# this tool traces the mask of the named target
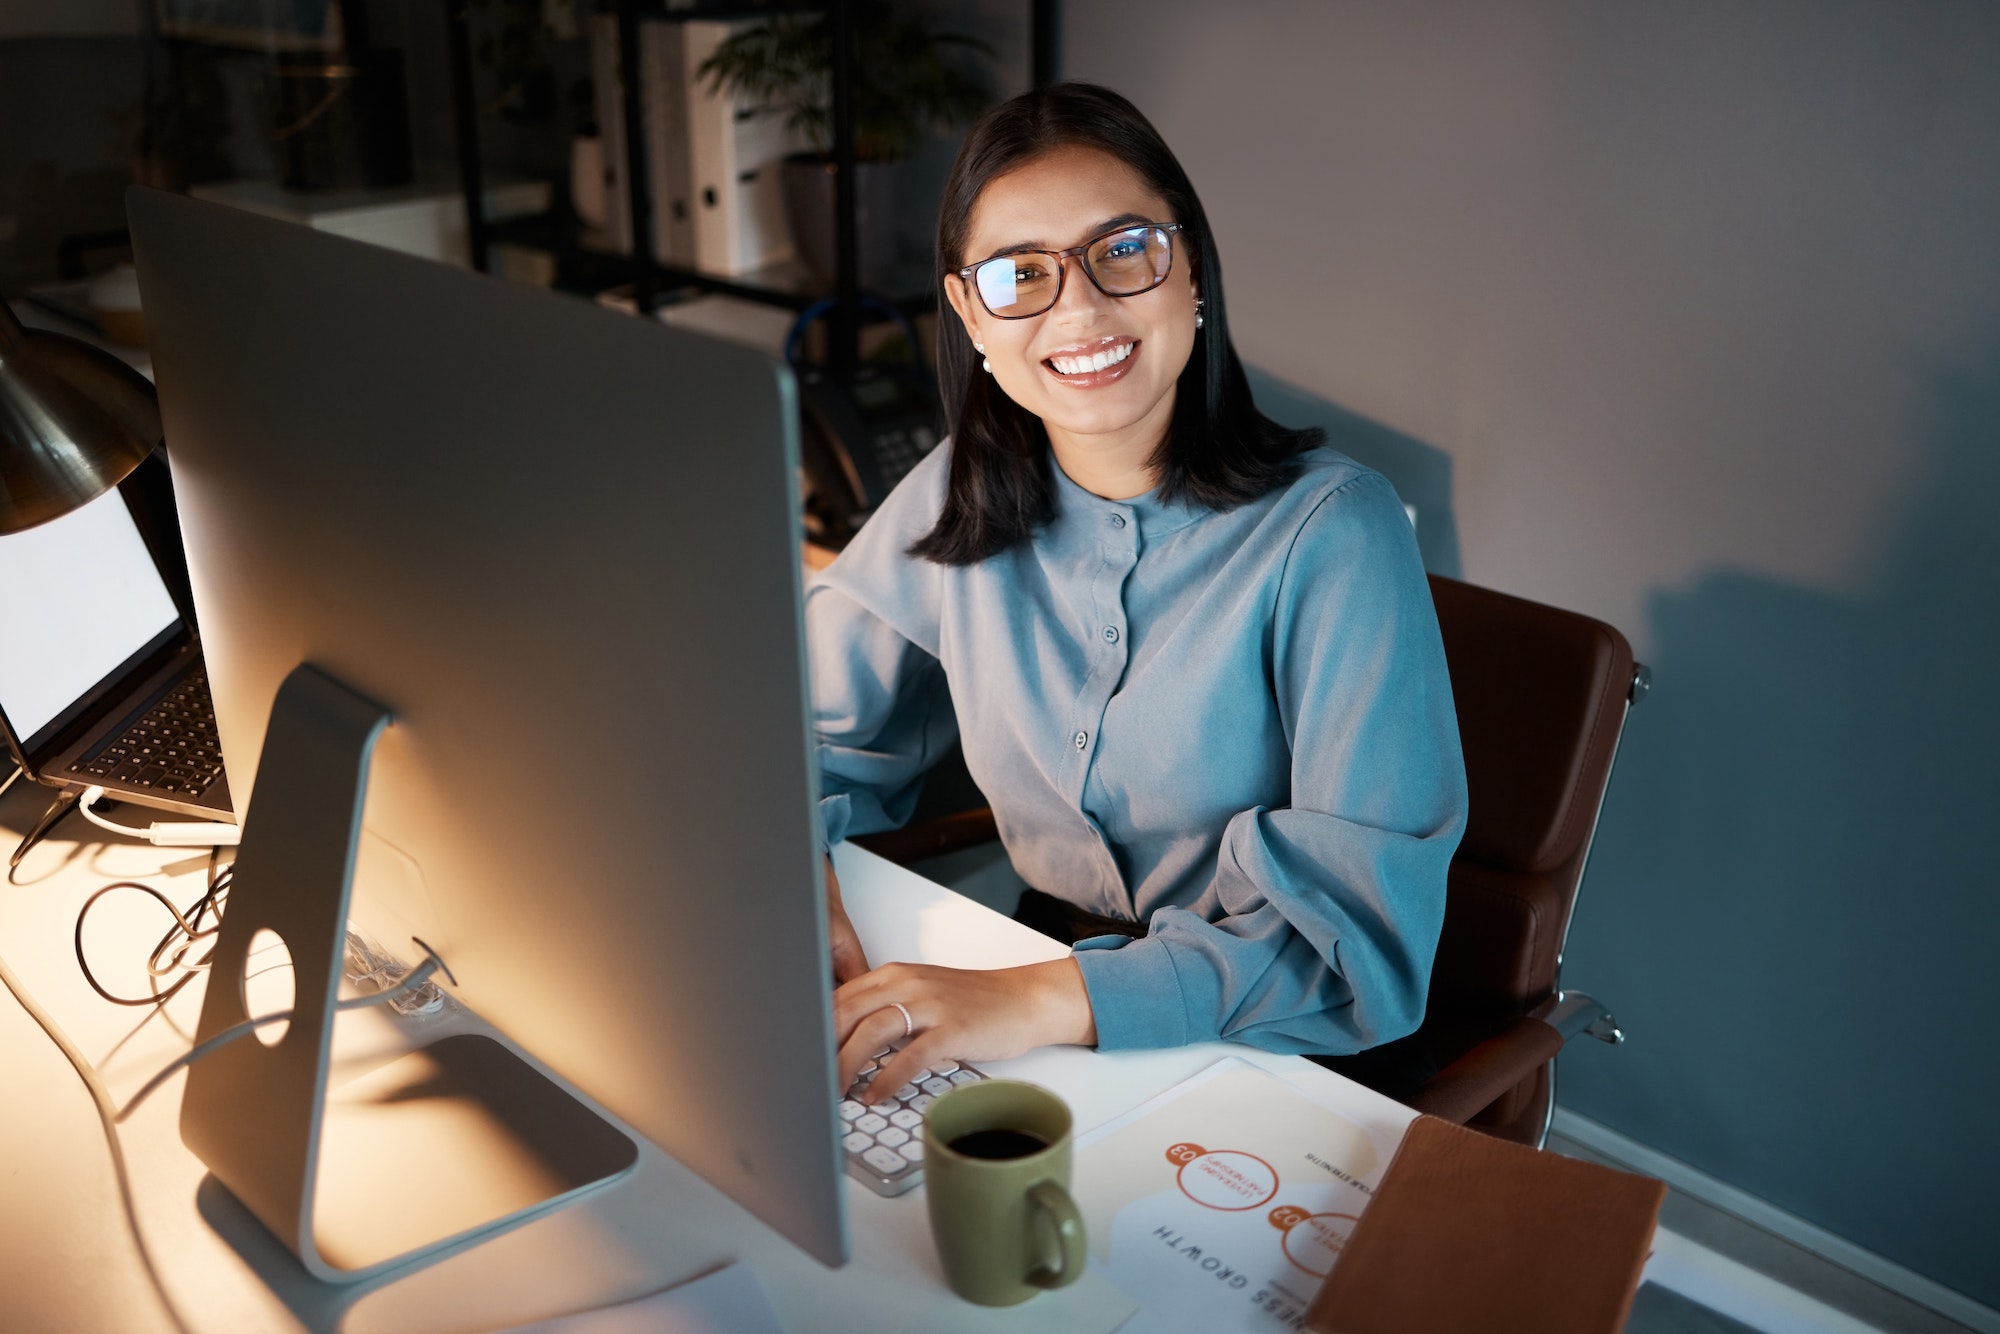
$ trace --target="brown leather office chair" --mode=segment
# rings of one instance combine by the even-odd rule
[[[1617,629],[1591,618],[1435,575],[1430,579],[1454,693],[1470,793],[1468,829],[1449,871],[1447,906],[1423,1027],[1410,1036],[1357,1056],[1314,1059],[1423,1111],[1533,1146],[1544,1141],[1553,1105],[1555,1056],[1569,1039],[1583,1033],[1614,1044],[1623,1038],[1610,1014],[1590,996],[1558,986],[1563,947],[1627,711],[1647,690],[1649,676]],[[919,826],[856,840],[894,860],[921,860],[996,837],[990,811],[980,810],[951,815]]]
[[[1422,1028],[1409,1037],[1354,1057],[1325,1058],[1321,1062],[1433,1115],[1537,1147],[1545,1139],[1554,1101],[1554,1058],[1569,1039],[1585,1033],[1613,1044],[1623,1039],[1611,1015],[1589,995],[1559,988],[1563,948],[1627,712],[1649,687],[1649,676],[1620,631],[1592,618],[1433,575],[1430,581],[1453,688],[1469,787],[1469,825],[1449,870],[1446,913]]]

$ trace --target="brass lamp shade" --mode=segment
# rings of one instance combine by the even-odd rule
[[[155,393],[146,378],[110,354],[79,340],[47,331],[25,329],[4,302],[0,300],[0,536],[32,528],[78,508],[120,483],[160,442],[163,433]]]

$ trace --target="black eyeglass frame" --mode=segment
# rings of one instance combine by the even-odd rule
[[[1179,223],[1128,223],[1105,231],[1074,247],[1062,250],[1023,249],[995,255],[956,270],[954,274],[962,280],[992,318],[1007,320],[1034,318],[1046,313],[1060,301],[1068,271],[1067,258],[1078,257],[1080,267],[1094,287],[1106,296],[1116,299],[1140,295],[1160,287],[1173,271],[1172,259],[1178,254],[1172,238],[1185,227]],[[1090,248],[1111,237],[1135,231],[1158,231],[1166,234],[1169,251],[1169,263],[1165,271],[1146,287],[1127,292],[1109,291],[1092,271],[1087,254]],[[1003,315],[993,311],[973,275],[985,265],[1004,259],[1017,259],[1029,255],[1040,255],[1050,257],[1055,265],[1057,281],[1055,292],[1047,305],[1031,313]]]

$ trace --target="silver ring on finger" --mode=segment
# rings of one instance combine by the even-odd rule
[[[909,1010],[900,1002],[893,1001],[889,1003],[901,1014],[905,1026],[904,1039],[911,1037],[915,1031],[914,1021]]]

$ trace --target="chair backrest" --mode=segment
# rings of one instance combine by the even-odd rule
[[[1452,684],[1469,787],[1469,826],[1451,868],[1446,916],[1431,985],[1431,1012],[1520,1012],[1554,992],[1563,944],[1632,692],[1635,665],[1629,643],[1617,629],[1592,618],[1434,575],[1430,581]]]

